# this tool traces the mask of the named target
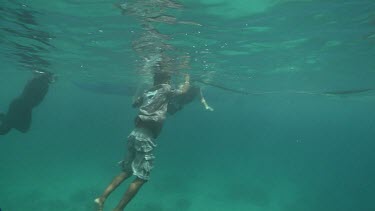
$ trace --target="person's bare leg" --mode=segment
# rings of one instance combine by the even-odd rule
[[[147,181],[139,178],[136,178],[129,186],[127,190],[119,203],[113,211],[123,211],[126,206],[132,199],[137,193],[144,183],[148,182]]]
[[[126,172],[121,172],[120,174],[116,176],[105,190],[102,195],[94,200],[98,207],[98,211],[103,211],[104,203],[107,198],[122,182],[131,176],[131,174]]]

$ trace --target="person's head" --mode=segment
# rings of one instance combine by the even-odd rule
[[[165,84],[169,84],[171,79],[171,73],[167,71],[155,71],[153,77],[154,81],[154,85]]]
[[[42,80],[46,82],[47,83],[54,83],[56,79],[56,76],[52,73],[48,71],[41,71],[35,70],[34,72],[34,76],[40,80]]]
[[[153,72],[154,86],[156,85],[163,84],[169,84],[172,76],[172,69],[173,63],[170,57],[166,56],[168,55],[161,54],[160,60],[157,63],[153,68]]]

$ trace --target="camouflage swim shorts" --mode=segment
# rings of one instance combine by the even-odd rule
[[[150,173],[153,167],[153,161],[155,158],[152,152],[156,145],[154,142],[152,131],[144,128],[135,128],[128,137],[127,152],[125,160],[121,161],[120,163],[122,170],[126,172],[130,172],[134,175],[141,179],[145,180],[149,180]]]

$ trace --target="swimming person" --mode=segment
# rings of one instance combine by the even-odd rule
[[[48,91],[50,83],[54,81],[53,74],[49,72],[45,72],[35,71],[35,75],[26,85],[23,90],[22,94],[12,101],[9,106],[7,113],[0,113],[0,135],[5,135],[13,129],[15,129],[25,134],[30,128],[32,120],[32,112],[33,108],[39,105],[43,100]]]
[[[177,89],[173,89],[170,84],[171,74],[166,71],[156,71],[154,74],[154,81],[153,86],[134,102],[133,106],[139,108],[139,112],[135,120],[135,128],[128,137],[127,144],[127,153],[125,159],[119,163],[122,168],[122,172],[114,178],[99,198],[95,198],[95,202],[98,206],[98,211],[102,211],[104,206],[105,201],[110,194],[124,181],[133,175],[136,177],[130,185],[121,200],[113,211],[122,211],[140,189],[149,179],[151,170],[152,170],[154,157],[153,152],[156,145],[155,140],[160,133],[165,119],[166,119],[168,105],[169,101],[175,97],[185,94],[188,90],[190,85],[190,79],[189,75],[185,75],[185,82]]]
[[[135,119],[135,128],[128,137],[127,142],[127,151],[125,159],[120,162],[123,171],[115,177],[100,196],[94,200],[98,206],[98,211],[103,211],[105,202],[111,193],[124,181],[133,175],[137,177],[131,183],[122,198],[113,211],[122,211],[134,197],[140,189],[149,179],[153,164],[155,158],[153,152],[156,146],[155,140],[159,135],[161,131],[168,112],[168,104],[174,100],[179,103],[189,103],[195,98],[188,95],[179,99],[177,98],[187,93],[190,87],[190,75],[185,75],[185,82],[175,89],[171,85],[171,79],[173,74],[177,74],[180,70],[188,68],[188,65],[182,65],[190,61],[185,59],[181,61],[177,59],[178,55],[176,49],[168,42],[171,38],[169,35],[160,33],[155,23],[164,23],[168,24],[189,23],[179,21],[174,17],[166,14],[167,10],[174,9],[179,9],[183,6],[169,0],[141,0],[139,1],[129,1],[119,6],[123,13],[134,17],[140,24],[142,30],[139,36],[132,43],[132,48],[138,56],[139,67],[137,71],[145,84],[153,83],[151,88],[147,90],[139,97],[134,101],[133,106],[139,108],[139,112]]]

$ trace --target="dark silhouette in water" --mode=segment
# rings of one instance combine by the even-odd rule
[[[375,88],[351,89],[345,90],[323,91],[300,91],[296,90],[278,91],[249,91],[230,88],[219,84],[204,81],[200,79],[192,79],[191,81],[200,83],[209,86],[217,88],[221,90],[237,94],[246,95],[255,95],[278,94],[288,93],[291,94],[307,94],[312,95],[335,96],[347,96],[364,93],[366,92],[375,91]],[[128,85],[121,84],[93,83],[94,84],[87,83],[75,82],[74,84],[78,87],[85,90],[97,93],[106,94],[110,94],[126,96],[133,96],[136,92],[136,88]],[[175,100],[181,102],[186,101],[186,103],[177,103],[181,105],[190,103],[200,91],[199,87],[195,86],[191,87],[186,95],[180,97]],[[170,108],[171,111],[177,108]]]
[[[0,135],[4,135],[8,133],[13,128],[21,132],[26,133],[29,129],[31,124],[32,118],[32,109],[40,104],[43,100],[49,89],[49,84],[53,81],[53,77],[52,73],[46,72],[38,72],[36,76],[27,83],[21,95],[19,96],[10,103],[7,113],[4,114],[0,113]]]
[[[364,89],[360,89],[340,90],[331,91],[317,92],[297,91],[287,91],[288,93],[305,94],[315,94],[330,95],[334,95],[341,96],[348,95],[359,94],[375,90],[375,88],[362,88]],[[207,82],[200,80],[195,80],[203,84],[218,88],[222,90],[227,91],[234,93],[246,95],[259,95],[270,94],[281,93],[284,91],[280,91],[260,92],[251,92],[240,90],[238,90],[226,87],[216,84]]]
[[[345,90],[331,91],[323,92],[323,94],[330,95],[347,95],[358,94],[366,92],[373,91],[375,90],[374,88],[367,88],[365,89],[359,89]]]

